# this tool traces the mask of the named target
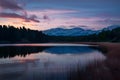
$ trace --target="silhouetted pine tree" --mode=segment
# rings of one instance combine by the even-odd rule
[[[13,26],[7,25],[9,26],[3,25],[4,26],[0,25],[0,42],[3,43],[16,43],[27,42],[25,43],[30,42],[45,42],[43,38],[43,37],[47,36],[40,31],[35,30],[27,29],[24,27],[16,28]]]

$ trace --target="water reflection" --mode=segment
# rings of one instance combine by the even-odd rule
[[[70,54],[68,53],[72,54],[76,54],[85,53],[90,53],[95,51],[95,49],[90,48],[92,47],[86,46],[78,46],[80,47],[76,46],[58,46],[54,47],[51,47],[45,50],[44,51],[48,53],[59,54],[68,54],[66,53]]]
[[[86,46],[64,46],[44,47],[38,47],[40,46],[34,47],[21,47],[23,46],[18,47],[12,46],[14,47],[1,47],[0,50],[0,80],[66,80],[68,79],[68,75],[72,70],[76,70],[79,66],[79,69],[83,70],[84,69],[90,64],[96,63],[97,61],[101,61],[105,60],[105,56],[100,52],[96,50]]]
[[[34,53],[42,52],[44,49],[49,48],[44,46],[45,47],[34,47],[30,46],[32,47],[28,46],[24,47],[26,46],[8,46],[10,47],[7,46],[5,47],[0,47],[0,58],[16,57],[15,56],[17,55],[23,57],[24,57],[29,54]]]

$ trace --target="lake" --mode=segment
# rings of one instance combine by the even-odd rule
[[[107,57],[103,55],[101,51],[98,50],[91,47],[91,46],[95,46],[93,45],[89,46],[91,45],[77,44],[56,44],[50,43],[52,44],[0,44],[0,80],[76,80],[70,77],[74,75],[74,72],[78,72],[83,73],[81,72],[86,71],[86,69],[89,65],[96,64],[105,60],[106,58]]]

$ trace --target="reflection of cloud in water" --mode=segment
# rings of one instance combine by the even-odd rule
[[[36,54],[30,54],[25,56],[27,57],[16,56],[12,58],[6,58],[0,59],[0,61],[3,61],[7,63],[0,64],[0,76],[2,76],[1,80],[3,79],[5,80],[4,76],[8,75],[12,75],[7,77],[10,78],[12,80],[45,80],[50,80],[51,75],[52,76],[56,76],[61,75],[61,74],[65,76],[67,72],[68,72],[72,69],[76,69],[78,66],[79,64],[80,69],[82,69],[86,67],[88,65],[93,63],[97,61],[102,61],[106,59],[106,57],[100,52],[96,50],[92,49],[88,47],[58,47],[54,47],[46,49],[42,52],[40,52]],[[38,79],[34,79],[33,76],[36,78]],[[74,53],[78,53],[79,54],[74,54]],[[64,79],[60,79],[58,80],[62,80]],[[64,53],[65,54],[62,54],[60,53]],[[80,54],[83,53],[85,54]],[[59,79],[54,79],[57,80]],[[46,79],[47,78],[49,79]]]
[[[56,54],[52,54],[43,52],[38,54],[32,54],[28,56],[24,57],[26,58],[22,57],[24,58],[18,57],[18,56],[11,59],[8,61],[15,62],[12,64],[20,63],[21,65],[24,64],[25,64],[25,65],[30,67],[32,68],[30,69],[35,68],[30,66],[35,66],[34,64],[36,64],[36,69],[37,68],[39,68],[41,72],[46,72],[44,71],[51,72],[61,72],[58,70],[62,69],[66,69],[63,71],[66,71],[67,69],[67,68],[71,67],[72,68],[76,68],[78,65],[79,64],[81,68],[81,69],[86,66],[90,64],[90,63],[94,63],[96,61],[101,61],[105,59],[105,56],[98,52],[94,51],[92,53],[88,54],[74,54],[76,55],[70,54],[62,54],[60,55]]]
[[[74,67],[77,66],[78,63],[81,67],[84,67],[91,63],[94,63],[96,61],[101,61],[105,59],[105,56],[98,52],[94,51],[92,53],[88,54],[74,54],[76,55],[72,54],[68,54],[70,53],[66,54],[59,55],[57,54],[43,53],[41,54],[40,52],[39,56],[36,56],[40,58],[40,63],[44,63],[42,64],[47,63],[48,63],[48,66],[46,66],[52,68],[53,66],[53,68],[58,66],[62,67],[60,66],[65,67],[66,67],[66,68],[70,66],[70,67]]]

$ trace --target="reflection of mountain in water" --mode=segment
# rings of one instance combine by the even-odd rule
[[[95,63],[99,61],[100,62],[104,61],[106,58],[102,53],[89,47],[81,46],[66,46],[42,47],[22,47],[22,46],[20,47],[16,46],[18,47],[13,46],[15,47],[0,47],[0,57],[4,57],[2,58],[0,58],[0,80],[21,80],[67,80],[71,71],[75,71],[79,68],[81,70],[85,69],[87,66]],[[13,58],[8,58],[8,57],[12,57]],[[85,54],[82,54],[80,53],[84,53]],[[74,80],[76,80],[75,78]]]
[[[36,53],[40,52],[44,52],[43,51],[48,53],[57,54],[68,54],[66,53],[72,54],[89,53],[95,51],[95,49],[90,48],[92,47],[82,46],[59,46],[49,47],[51,46],[47,47],[48,46],[44,47],[46,46],[40,46],[34,47],[36,46],[32,47],[34,46],[13,46],[9,47],[5,46],[7,47],[0,47],[0,58],[15,57],[17,55],[23,57],[24,57],[28,54]]]
[[[51,47],[44,50],[44,51],[48,53],[59,54],[65,54],[69,53],[70,55],[70,53],[75,54],[79,53],[77,54],[84,53],[89,53],[94,51],[96,50],[86,46],[57,46],[55,47]]]

